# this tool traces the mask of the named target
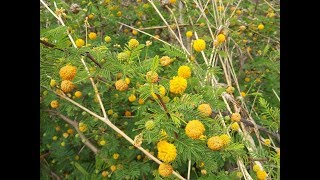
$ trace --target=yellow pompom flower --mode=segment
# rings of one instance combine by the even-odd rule
[[[213,150],[219,150],[223,147],[223,143],[222,139],[218,136],[214,136],[210,138],[209,138],[207,142],[208,147]]]
[[[235,131],[238,131],[239,129],[240,128],[238,123],[237,122],[233,122],[235,123],[231,124],[231,129]]]
[[[94,32],[90,32],[88,35],[89,39],[91,40],[95,40],[97,38],[97,34]]]
[[[231,116],[231,120],[237,122],[239,122],[241,119],[241,115],[238,113],[232,113]]]
[[[241,97],[246,97],[246,93],[244,92],[242,92],[240,93]]]
[[[141,105],[145,103],[145,101],[141,98],[139,98],[138,103],[139,104]]]
[[[66,138],[70,135],[67,133],[63,133],[63,137]]]
[[[109,36],[105,36],[104,40],[108,43],[111,42],[111,37]]]
[[[185,132],[188,137],[194,139],[199,139],[203,134],[205,130],[205,128],[201,121],[197,120],[192,120],[188,122],[185,128]]]
[[[263,24],[259,24],[258,26],[258,30],[263,30],[264,29],[264,25]]]
[[[166,92],[166,90],[164,86],[160,85],[159,90],[160,96],[165,96]]]
[[[61,90],[66,93],[71,92],[75,87],[75,85],[69,80],[63,80],[61,83]]]
[[[80,98],[82,95],[81,91],[76,91],[74,95],[75,95],[76,98]]]
[[[83,123],[79,123],[79,129],[81,132],[85,132],[87,129],[87,125]]]
[[[244,80],[246,81],[244,82],[250,82],[250,78],[248,77],[247,76]]]
[[[256,172],[258,172],[260,170],[260,166],[256,164],[253,166],[253,171]]]
[[[77,39],[75,42],[76,46],[79,48],[80,48],[85,45],[85,41],[82,39]]]
[[[132,34],[135,35],[139,34],[138,33],[138,31],[136,30],[132,30]]]
[[[236,14],[239,15],[243,14],[242,13],[242,12],[239,8],[237,11],[236,9]]]
[[[191,69],[187,66],[180,66],[178,70],[178,76],[182,77],[186,79],[190,77],[191,77]]]
[[[105,140],[101,140],[100,142],[99,140],[99,144],[102,146],[103,146],[107,143],[106,142]]]
[[[131,112],[126,110],[125,112],[125,116],[128,117],[129,117],[133,114]]]
[[[191,31],[187,31],[186,34],[187,37],[189,38],[193,36],[193,32]]]
[[[198,106],[198,110],[205,116],[210,116],[212,114],[212,110],[209,104],[201,104]]]
[[[148,71],[146,74],[146,80],[148,81],[152,81],[150,82],[154,83],[158,81],[158,74],[156,72],[152,71]]]
[[[158,154],[158,158],[164,162],[166,162],[167,163],[172,161],[175,160],[175,159],[177,155],[177,151],[175,145],[167,142],[166,140],[161,140],[161,141],[157,143]]]
[[[198,52],[199,52],[203,51],[206,47],[206,42],[202,39],[198,39],[194,41],[193,46],[194,50]]]
[[[113,164],[110,168],[112,172],[116,171],[117,167],[114,165]]]
[[[111,109],[107,111],[108,116],[109,115],[112,115],[113,114],[113,110]]]
[[[160,163],[158,170],[159,174],[163,177],[167,177],[171,175],[173,171],[173,169],[171,165],[169,164],[162,163],[161,165]]]
[[[226,92],[229,94],[232,94],[234,92],[235,88],[231,86],[229,86],[226,88]]]
[[[223,146],[225,146],[229,145],[229,144],[231,141],[231,137],[226,134],[221,134],[223,135],[220,135],[221,140],[222,138]]]
[[[115,160],[119,158],[120,155],[118,153],[114,153],[116,154],[113,154],[113,157]]]
[[[121,80],[116,81],[115,85],[116,89],[120,91],[124,91],[128,89],[128,85],[124,80],[120,79]]]
[[[219,11],[223,11],[224,9],[224,7],[222,6],[218,6],[217,9]]]
[[[129,48],[132,49],[137,48],[135,47],[139,46],[139,41],[138,41],[135,39],[130,39],[128,43]]]
[[[55,141],[59,138],[57,136],[53,136],[52,140],[53,139]]]
[[[187,80],[183,78],[178,76],[174,76],[172,80],[170,80],[170,92],[174,93],[175,94],[180,94],[184,92],[186,90],[187,86]]]
[[[258,171],[257,172],[257,176],[258,180],[266,180],[267,176],[268,176],[266,172],[264,170],[260,170]]]
[[[54,109],[59,107],[59,102],[57,100],[53,100],[53,102],[52,100],[50,104],[53,109],[54,107]]]
[[[107,177],[109,173],[107,172],[109,171],[103,171],[101,175],[104,177]]]
[[[217,36],[217,40],[219,43],[223,43],[226,39],[225,35],[224,34],[220,34]]]
[[[94,18],[94,14],[92,14],[88,15],[89,20],[90,19],[93,19]]]
[[[67,66],[62,67],[59,72],[59,74],[62,80],[70,80],[74,79],[75,76],[77,72],[77,68],[75,66],[69,65],[65,65]]]
[[[265,139],[264,142],[266,145],[270,145],[271,144],[271,140],[269,139]]]
[[[70,128],[67,130],[67,133],[71,135],[72,134],[74,133],[74,130]]]
[[[56,85],[56,81],[53,79],[51,79],[50,84],[51,87],[55,87]]]
[[[136,100],[136,96],[133,94],[131,94],[128,99],[130,102],[134,102]]]
[[[131,82],[129,78],[125,78],[126,85],[127,84],[131,84],[129,83]]]
[[[162,58],[161,56],[160,63],[162,66],[169,66],[167,65],[171,64],[172,60],[171,58],[167,56],[163,56]]]

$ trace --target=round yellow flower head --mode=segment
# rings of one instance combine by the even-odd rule
[[[270,145],[271,143],[270,139],[265,139],[264,143],[267,145]]]
[[[224,135],[220,135],[221,140],[222,138],[223,146],[225,146],[229,145],[229,144],[231,141],[231,137],[226,134],[222,134]]]
[[[259,24],[258,26],[258,30],[263,30],[264,29],[264,25],[263,24]]]
[[[135,47],[139,46],[139,41],[138,41],[135,39],[130,39],[128,43],[129,48],[132,49],[137,48]]]
[[[238,28],[243,31],[246,29],[246,26],[242,25]]]
[[[246,97],[246,93],[244,92],[242,92],[240,93],[241,97]]]
[[[76,91],[74,95],[75,95],[76,98],[80,98],[82,95],[81,91]]]
[[[79,129],[81,132],[85,132],[87,129],[87,125],[82,123],[79,123]]]
[[[51,87],[55,87],[56,85],[56,81],[53,79],[50,80],[50,85]]]
[[[155,126],[155,124],[153,120],[150,120],[145,123],[145,128],[148,130],[152,130]]]
[[[124,91],[128,89],[128,85],[124,80],[120,79],[121,80],[116,81],[115,85],[116,89],[120,91]]]
[[[175,94],[180,94],[184,92],[186,90],[187,86],[187,80],[182,77],[176,76],[175,75],[171,81],[170,79],[170,92],[174,93]]]
[[[238,113],[232,113],[231,116],[231,120],[237,122],[239,122],[241,119],[241,115]]]
[[[63,133],[63,137],[66,138],[70,135],[67,133]]]
[[[132,30],[132,34],[135,35],[139,34],[138,33],[138,31],[136,30]]]
[[[171,64],[172,61],[170,57],[166,56],[163,56],[162,58],[161,56],[160,63],[162,66],[169,66],[167,65]]]
[[[226,39],[225,35],[224,34],[220,34],[217,36],[217,40],[219,43],[223,43]]]
[[[131,94],[128,98],[128,99],[130,102],[134,102],[136,100],[136,96],[133,94]]]
[[[125,78],[126,85],[127,83],[129,85],[131,81],[129,78]]]
[[[120,52],[117,56],[117,57],[119,61],[123,61],[127,60],[130,56],[129,57],[128,53],[124,52]]]
[[[79,48],[80,48],[85,45],[85,41],[82,39],[77,39],[75,42],[76,46]]]
[[[206,42],[202,39],[198,39],[194,41],[193,46],[194,50],[198,52],[199,52],[203,51],[206,47]]]
[[[102,146],[104,146],[106,143],[106,141],[104,140],[102,140],[98,143]]]
[[[75,76],[77,72],[77,68],[75,66],[69,65],[65,65],[67,66],[62,67],[59,72],[59,74],[62,80],[70,80],[74,79]]]
[[[110,168],[112,172],[116,171],[117,167],[114,165],[113,164]]]
[[[192,31],[188,31],[187,30],[186,35],[188,38],[192,37],[193,33]]]
[[[235,123],[231,124],[231,129],[235,131],[238,131],[239,129],[240,128],[238,123],[237,122],[233,122]]]
[[[157,143],[158,154],[158,158],[164,162],[168,163],[174,160],[176,160],[175,159],[177,155],[177,151],[175,145],[167,142],[166,140],[162,140]]]
[[[133,114],[129,111],[125,111],[125,116],[127,117],[129,117]]]
[[[203,115],[207,117],[211,115],[212,114],[212,110],[209,104],[200,104],[198,107],[198,109]]]
[[[250,78],[248,77],[247,76],[244,80],[246,81],[244,82],[250,82]]]
[[[54,107],[54,109],[59,107],[59,102],[57,100],[53,100],[53,102],[52,100],[50,104],[53,109]]]
[[[239,8],[237,11],[236,9],[236,14],[239,15],[243,14],[242,13],[242,12]]]
[[[178,76],[182,77],[186,79],[190,77],[191,77],[191,69],[187,66],[180,66],[178,70]]]
[[[256,172],[258,172],[260,170],[260,166],[256,164],[253,166],[253,171]]]
[[[158,168],[159,174],[163,177],[167,177],[171,175],[173,171],[172,165],[163,163],[159,165],[159,170]]]
[[[74,130],[70,128],[67,130],[67,133],[71,134],[70,135],[74,133]]]
[[[145,103],[145,101],[141,98],[139,98],[138,103],[141,105]]]
[[[88,35],[89,39],[91,40],[95,40],[97,38],[97,34],[94,32],[90,32]]]
[[[266,180],[267,176],[268,176],[266,172],[263,170],[258,170],[257,172],[257,176],[258,180]]]
[[[194,139],[199,139],[203,134],[205,130],[205,128],[201,121],[197,120],[193,120],[189,121],[185,128],[185,132],[188,137]]]
[[[104,40],[108,43],[111,42],[111,37],[109,36],[105,36]]]
[[[159,89],[160,95],[161,96],[165,96],[166,92],[166,90],[164,86],[160,85]]]
[[[232,94],[234,92],[235,88],[231,86],[229,86],[226,88],[226,92],[229,94]]]
[[[107,177],[109,173],[107,172],[109,171],[103,171],[101,175],[104,177]]]
[[[156,72],[152,71],[148,71],[146,74],[146,77],[147,81],[152,81],[150,82],[154,83],[158,81],[158,74]]]
[[[224,7],[223,6],[219,6],[217,7],[218,11],[223,11],[224,9]]]
[[[118,11],[117,14],[118,17],[121,17],[122,16],[122,12],[120,11]]]
[[[113,154],[113,157],[115,160],[119,158],[119,154],[118,153],[114,153],[116,154]]]
[[[88,17],[89,19],[93,19],[94,18],[94,14],[90,14]]]
[[[63,80],[61,83],[61,90],[66,93],[71,92],[75,87],[75,85],[69,80]]]
[[[113,110],[111,109],[110,108],[107,112],[108,115],[112,115],[113,114]]]
[[[213,150],[219,150],[223,147],[223,143],[222,139],[218,136],[214,136],[210,138],[209,138],[207,142],[208,147]]]
[[[204,169],[202,169],[201,172],[201,174],[206,175],[207,173],[208,172]]]

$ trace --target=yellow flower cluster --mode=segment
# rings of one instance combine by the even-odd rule
[[[132,49],[137,48],[135,47],[139,46],[139,41],[138,41],[135,39],[130,39],[128,43],[129,48]]]
[[[169,164],[162,163],[161,165],[160,163],[158,170],[160,175],[164,177],[167,177],[171,175],[173,171],[173,169],[171,165]]]
[[[186,79],[190,77],[191,77],[191,71],[190,67],[186,66],[180,66],[178,70],[178,76],[182,77]]]
[[[206,47],[206,44],[204,40],[202,39],[199,39],[195,40],[193,44],[193,49],[194,47],[195,51],[199,52],[203,51]]]
[[[166,140],[161,140],[161,141],[157,143],[158,154],[158,158],[164,162],[168,163],[174,160],[176,160],[175,159],[177,155],[177,151],[175,145],[167,142]]]
[[[174,93],[175,94],[180,94],[184,92],[186,90],[187,86],[187,80],[185,78],[177,76],[174,76],[172,80],[170,80],[170,92]]]
[[[187,136],[193,139],[199,139],[203,134],[205,130],[205,128],[201,121],[197,120],[193,120],[189,121],[185,128],[185,132]]]
[[[79,129],[81,132],[85,132],[87,129],[87,125],[81,122],[79,124]]]
[[[152,71],[148,71],[146,75],[147,82],[148,81],[152,81],[150,82],[154,83],[158,81],[158,74],[156,72]]]
[[[65,65],[67,66],[62,67],[59,72],[59,74],[62,80],[70,80],[74,79],[75,75],[76,75],[77,69],[75,66],[69,65]]]
[[[218,136],[212,136],[214,137],[209,138],[207,142],[208,147],[213,150],[220,150],[223,146],[223,140]]]
[[[51,107],[55,109],[56,108],[58,108],[59,104],[60,103],[56,100],[52,100],[54,101],[51,101],[50,106],[51,104]]]
[[[231,137],[226,134],[223,134],[221,135],[220,136],[221,141],[222,139],[223,145],[224,146],[230,145],[229,144],[231,141]]]
[[[161,56],[160,63],[162,66],[167,66],[171,64],[172,60],[171,58],[167,56],[163,56],[162,58]]]
[[[116,81],[115,85],[116,89],[120,91],[124,91],[128,89],[128,85],[124,80],[120,79],[121,80]]]
[[[201,104],[198,106],[198,110],[205,116],[210,116],[212,114],[212,110],[209,104]]]
[[[75,87],[75,86],[72,81],[68,80],[63,80],[61,83],[61,90],[66,93],[71,92]]]
[[[241,119],[241,115],[238,113],[232,113],[231,118],[232,121],[239,122]]]

